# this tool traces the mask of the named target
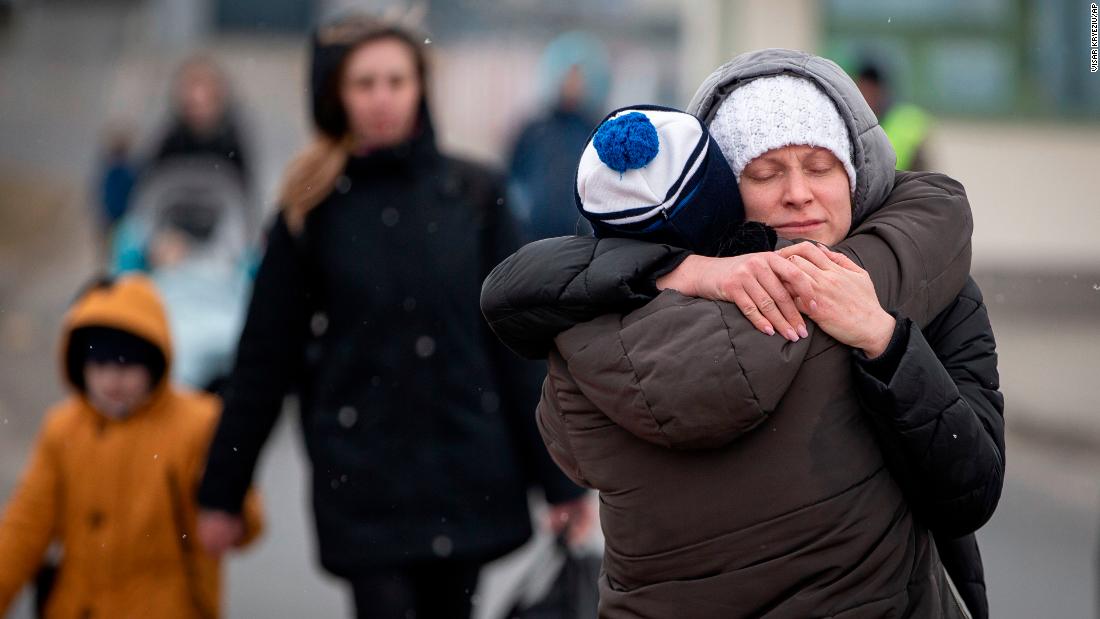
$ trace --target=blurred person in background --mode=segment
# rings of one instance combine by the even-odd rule
[[[137,179],[137,170],[132,151],[132,134],[124,128],[112,128],[108,133],[103,150],[99,173],[98,204],[100,208],[97,217],[105,247],[108,245],[116,223],[124,216],[127,210],[131,194]]]
[[[931,170],[927,160],[926,145],[932,126],[932,120],[929,114],[914,104],[896,101],[888,75],[876,63],[866,62],[857,71],[856,83],[868,104],[879,120],[880,125],[887,135],[897,155],[896,167],[900,170]]]
[[[123,216],[112,229],[109,270],[116,274],[137,270],[150,274],[169,309],[170,328],[178,347],[172,378],[193,388],[217,392],[230,368],[245,309],[256,258],[253,246],[258,235],[259,217],[251,198],[246,160],[228,78],[222,68],[207,55],[195,55],[182,62],[173,79],[169,124],[154,145],[127,200]]]
[[[262,448],[281,412],[284,396],[296,387],[312,474],[313,503],[322,567],[349,582],[358,617],[455,619],[468,616],[481,565],[518,547],[532,535],[527,488],[540,485],[551,506],[549,522],[580,540],[592,525],[595,511],[587,497],[555,467],[538,435],[533,416],[541,375],[513,356],[493,338],[478,309],[480,285],[490,268],[519,245],[497,178],[482,168],[439,152],[428,105],[425,37],[366,16],[352,15],[318,28],[312,40],[311,94],[317,138],[288,168],[277,214],[257,277],[234,368],[227,386],[225,411],[214,440],[200,492],[200,539],[214,553],[238,541],[242,502]]]
[[[71,395],[47,413],[30,461],[0,520],[0,617],[24,584],[40,570],[48,546],[58,540],[63,556],[52,578],[38,578],[46,617],[143,617],[207,619],[220,616],[220,558],[207,553],[195,542],[197,508],[195,494],[220,409],[217,398],[176,388],[169,380],[173,348],[163,307],[150,281],[139,274],[95,283],[79,296],[65,319],[61,363]],[[248,491],[233,545],[244,546],[257,537],[262,525],[258,495]]]
[[[117,225],[110,268],[113,273],[144,272],[152,278],[167,307],[172,335],[178,346],[172,378],[191,387],[217,393],[232,365],[251,286],[251,276],[256,263],[254,215],[236,175],[228,170],[211,169],[211,158],[186,159],[164,164],[145,177],[134,195],[128,213]]]
[[[220,65],[211,56],[195,55],[184,61],[178,69],[173,83],[171,116],[166,128],[155,144],[149,166],[153,167],[175,158],[184,157],[209,156],[221,161],[238,174],[242,183],[248,185],[250,171],[228,77]]]
[[[601,42],[593,36],[582,32],[569,32],[558,37],[544,51],[538,66],[538,89],[544,110],[521,129],[513,147],[509,167],[508,191],[509,203],[520,222],[525,242],[574,233],[588,230],[588,224],[579,218],[573,204],[572,175],[577,157],[601,116],[610,86],[610,72],[607,51]]]
[[[185,60],[177,70],[173,80],[167,125],[153,141],[150,153],[143,157],[134,155],[131,131],[123,128],[112,128],[108,132],[98,172],[101,213],[99,217],[108,236],[113,235],[115,226],[126,214],[135,191],[169,163],[183,161],[213,165],[231,174],[240,184],[243,191],[247,191],[249,177],[239,123],[234,109],[228,78],[220,66],[210,56],[196,55]],[[127,238],[123,238],[124,251],[130,251]],[[121,240],[111,239],[117,245]]]

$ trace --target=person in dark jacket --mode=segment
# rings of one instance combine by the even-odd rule
[[[204,55],[196,55],[186,60],[179,68],[173,84],[171,120],[155,146],[150,165],[155,166],[173,159],[203,157],[216,162],[224,162],[226,168],[237,174],[243,185],[249,184],[249,168],[239,124],[233,107],[228,78],[222,68],[211,58]]]
[[[928,158],[928,141],[935,121],[928,112],[913,103],[897,101],[888,75],[878,64],[866,60],[859,68],[856,75],[856,83],[872,110],[880,120],[880,124],[890,140],[897,154],[897,166],[898,170],[922,171],[931,169]]]
[[[998,391],[995,346],[980,293],[971,279],[947,306],[922,329],[897,312],[886,348],[875,360],[857,353],[853,362],[853,383],[891,472],[918,519],[933,531],[939,553],[973,617],[988,615],[980,557],[972,533],[990,517],[1000,495],[1004,471],[1003,401]],[[691,295],[726,301],[747,285],[788,274],[791,265],[781,253],[755,254],[735,258],[707,259],[676,247],[625,240],[572,237],[528,245],[495,270],[483,287],[482,307],[495,330],[513,349],[538,358],[553,348],[555,335],[602,314],[629,311],[656,297],[659,287],[672,287]],[[966,205],[961,186],[939,175],[897,174],[887,201],[908,209],[920,204],[925,216],[897,224],[868,218],[852,235],[901,240],[915,232],[949,233],[950,210]],[[734,60],[711,75],[697,95],[690,109],[710,123],[723,99],[745,78],[789,72],[822,80],[821,65],[807,56],[781,50],[770,50]],[[739,305],[761,331],[785,333],[784,327],[798,330],[787,339],[800,340],[807,325],[780,307],[792,300],[777,296]],[[883,292],[874,272],[900,256],[860,251],[848,254],[872,271],[876,291]],[[856,188],[855,221],[863,220],[857,199],[871,189],[859,182]],[[857,144],[867,150],[864,135],[875,136],[874,125],[862,129]],[[852,157],[865,167],[874,157]],[[925,266],[907,278],[926,276]]]
[[[479,285],[492,266],[518,245],[496,176],[481,168],[437,151],[427,103],[424,37],[356,14],[318,29],[313,39],[313,119],[321,135],[291,166],[257,279],[235,366],[225,391],[225,410],[214,440],[199,495],[201,539],[215,550],[232,542],[237,531],[240,501],[287,392],[297,384],[305,442],[312,467],[313,502],[322,567],[348,581],[361,617],[466,617],[481,565],[521,545],[531,534],[527,488],[540,485],[551,507],[551,522],[578,531],[591,524],[595,513],[586,497],[554,465],[539,438],[532,416],[541,372],[515,358],[493,338],[477,307]]]
[[[100,166],[99,204],[101,208],[97,218],[105,237],[108,239],[117,222],[126,214],[137,175],[131,152],[131,140],[127,132],[121,129],[116,129],[110,133]]]
[[[509,201],[520,222],[524,240],[529,241],[577,233],[579,224],[585,232],[585,222],[579,218],[573,206],[571,186],[576,159],[601,114],[610,83],[607,53],[600,41],[584,32],[569,32],[558,37],[545,50],[539,64],[540,95],[547,109],[520,130],[510,156],[508,185]]]

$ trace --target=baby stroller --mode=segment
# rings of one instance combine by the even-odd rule
[[[231,368],[248,301],[260,215],[249,201],[238,177],[216,160],[201,157],[172,159],[149,170],[139,182],[126,216],[120,221],[113,239],[112,272],[139,270],[149,273],[159,289],[167,310],[174,343],[173,380],[198,389],[215,390]]]

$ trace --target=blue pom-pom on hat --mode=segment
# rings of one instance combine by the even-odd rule
[[[659,151],[659,140],[657,130],[646,115],[635,111],[606,121],[599,127],[593,140],[593,144],[601,161],[608,166],[621,174],[630,169],[642,168],[655,158]]]
[[[741,246],[731,241],[730,232],[746,218],[736,179],[720,148],[699,118],[676,109],[643,104],[612,111],[596,129],[581,154],[575,181],[574,198],[581,215],[591,223],[596,237],[630,238],[685,248],[707,256],[714,256]]]

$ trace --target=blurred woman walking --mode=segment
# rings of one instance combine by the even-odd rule
[[[482,564],[521,545],[531,534],[526,490],[538,484],[552,506],[552,522],[583,532],[594,516],[592,507],[550,460],[533,421],[541,373],[516,359],[492,337],[479,311],[480,284],[491,268],[518,246],[497,179],[483,168],[439,153],[426,100],[427,61],[421,36],[362,16],[351,16],[321,28],[314,35],[311,79],[313,116],[319,136],[290,167],[255,287],[235,366],[226,391],[226,408],[211,451],[199,502],[206,508],[199,535],[214,551],[233,543],[242,499],[262,447],[279,415],[284,395],[296,385],[301,401],[303,431],[313,470],[313,498],[322,566],[350,583],[359,617],[466,617]]]

